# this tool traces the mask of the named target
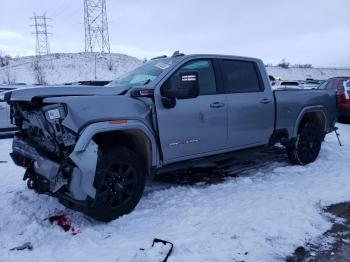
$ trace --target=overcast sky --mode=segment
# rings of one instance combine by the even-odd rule
[[[310,63],[315,66],[328,67],[350,67],[350,0],[190,0],[175,0],[171,1],[157,0],[106,0],[110,35],[111,51],[128,54],[140,58],[172,53],[175,49],[185,53],[216,53],[258,57],[263,59],[265,63],[277,63],[283,58],[292,63]],[[35,42],[29,17],[35,12],[39,14],[46,12],[47,16],[52,18],[50,32],[54,33],[50,38],[51,52],[78,52],[84,50],[83,0],[0,0],[0,50],[11,55],[29,55],[34,53]]]

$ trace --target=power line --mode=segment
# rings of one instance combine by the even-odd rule
[[[106,7],[106,0],[84,0],[84,15],[85,37],[85,52],[92,52],[96,51],[103,53],[110,53],[110,48],[109,37],[107,16]]]
[[[35,50],[36,56],[46,55],[51,53],[50,52],[49,42],[48,35],[50,34],[47,29],[48,27],[48,21],[52,19],[46,17],[46,14],[40,15],[36,15],[34,12],[34,16],[30,18],[30,19],[34,20],[34,24],[32,26],[36,29],[34,30],[36,31],[31,33],[36,35],[36,52]]]

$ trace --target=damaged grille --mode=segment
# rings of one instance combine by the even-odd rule
[[[39,150],[45,153],[54,154],[52,155],[60,157],[58,145],[56,143],[51,137],[46,137],[41,129],[35,126],[29,126],[29,128],[24,132],[27,132],[27,141]]]

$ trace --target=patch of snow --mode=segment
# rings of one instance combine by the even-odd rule
[[[327,135],[318,159],[314,163],[304,166],[284,165],[273,163],[249,172],[248,176],[228,179],[222,183],[206,186],[202,184],[191,186],[175,186],[148,191],[133,212],[107,224],[95,221],[79,213],[63,208],[55,198],[37,194],[27,189],[22,179],[24,170],[14,165],[9,156],[12,139],[0,140],[0,161],[9,161],[0,165],[0,261],[87,261],[152,261],[166,252],[161,246],[151,250],[153,238],[160,238],[174,243],[174,250],[168,261],[281,261],[297,247],[318,237],[331,227],[331,223],[322,212],[322,207],[350,199],[349,157],[350,153],[350,126],[339,124],[343,147],[339,147],[335,134]],[[66,213],[81,233],[74,236],[43,219],[58,211]],[[31,242],[34,247],[33,251],[8,251],[26,242]]]

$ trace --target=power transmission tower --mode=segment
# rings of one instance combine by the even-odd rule
[[[30,19],[34,20],[34,24],[32,26],[36,29],[34,30],[36,31],[31,33],[36,35],[36,56],[38,56],[45,55],[50,53],[49,42],[48,35],[50,34],[47,29],[50,26],[46,23],[51,19],[47,17],[46,18],[46,14],[39,16],[34,13],[34,16],[30,18]]]
[[[110,53],[110,48],[109,37],[107,16],[106,9],[106,0],[84,0],[84,15],[85,37],[85,52],[93,52],[96,50],[102,53]]]

